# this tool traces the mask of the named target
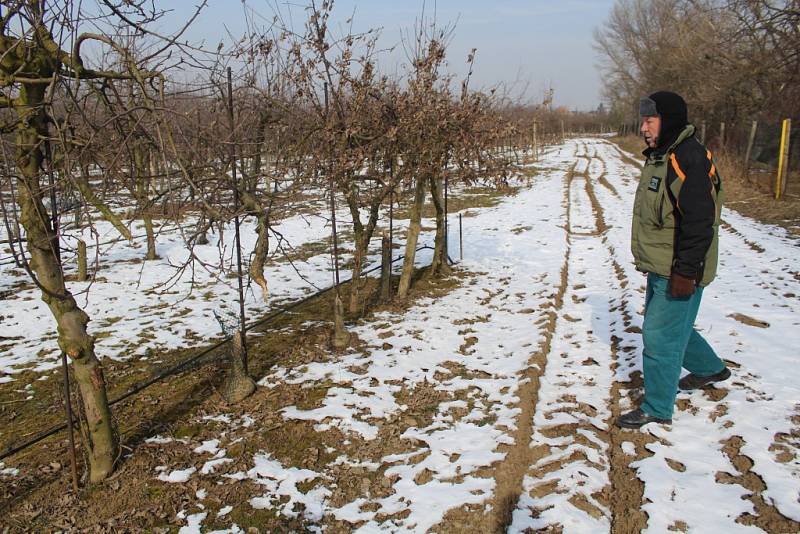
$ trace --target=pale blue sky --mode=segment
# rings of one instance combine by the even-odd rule
[[[432,14],[435,7],[438,22],[458,22],[448,54],[450,72],[464,73],[467,54],[472,47],[478,48],[473,83],[476,87],[505,83],[512,95],[518,95],[527,88],[526,97],[533,102],[540,101],[544,90],[551,84],[555,91],[555,104],[581,109],[595,109],[600,101],[600,80],[596,65],[599,59],[592,48],[593,30],[605,20],[614,0],[439,0],[435,2],[427,0],[426,14]],[[355,0],[336,0],[334,11],[334,29],[354,13],[354,30],[360,31],[375,27],[383,28],[381,45],[387,47],[401,43],[401,29],[410,29],[422,11],[423,1]],[[244,29],[242,0],[209,0],[209,4],[195,24],[189,36],[192,40],[205,39],[210,47],[227,37],[226,28],[235,35],[240,35]],[[163,25],[165,32],[181,18],[185,18],[197,0],[173,0],[169,2],[157,2],[158,7],[179,6]],[[248,6],[265,17],[271,17],[275,0],[245,0]],[[279,0],[280,10],[292,10],[298,27],[302,22],[300,9],[286,7],[304,5],[306,0],[295,0],[290,4]],[[394,69],[393,60],[388,59],[385,68]]]

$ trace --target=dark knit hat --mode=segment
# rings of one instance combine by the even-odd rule
[[[640,102],[640,115],[644,116],[657,115],[661,117],[661,130],[659,136],[658,146],[665,146],[673,142],[688,123],[688,113],[686,103],[682,97],[674,92],[664,91],[658,91],[645,98],[642,98]]]

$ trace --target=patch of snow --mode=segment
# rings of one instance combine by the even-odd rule
[[[5,464],[2,462],[0,462],[0,476],[9,477],[16,477],[19,473],[19,469],[10,467],[5,467]]]
[[[207,512],[192,514],[186,517],[184,512],[182,512],[177,515],[181,519],[186,518],[187,524],[179,529],[178,534],[201,534],[201,528],[202,523],[206,518],[208,514]]]
[[[233,510],[233,506],[228,505],[222,508],[218,511],[217,516],[218,517],[223,517],[229,513]]]
[[[163,472],[159,474],[158,479],[164,482],[173,483],[184,483],[188,481],[192,474],[196,472],[196,467],[190,467],[182,470],[173,470],[167,476]]]
[[[174,441],[174,439],[170,437],[166,437],[159,435],[158,435],[145,439],[145,443],[152,444],[164,444],[169,443]]]
[[[297,484],[321,478],[320,474],[307,469],[299,469],[294,467],[286,468],[268,454],[260,453],[254,456],[255,466],[247,472],[247,477],[265,488],[266,493],[261,497],[252,498],[250,502],[253,508],[260,509],[276,506],[284,516],[294,518],[300,514],[294,510],[295,504],[301,504],[305,507],[302,513],[304,518],[311,521],[318,521],[322,518],[327,497],[331,494],[330,490],[322,486],[318,486],[304,493],[297,488]],[[287,503],[281,503],[282,498],[288,498]]]
[[[211,440],[206,440],[199,446],[194,449],[194,452],[198,454],[207,453],[214,455],[220,450],[219,447],[220,439],[213,439]]]
[[[214,472],[216,468],[222,465],[233,462],[233,460],[228,458],[219,458],[221,459],[216,459],[205,462],[200,472],[204,475],[210,474]]]

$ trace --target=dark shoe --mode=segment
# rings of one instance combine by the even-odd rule
[[[639,428],[648,423],[654,422],[664,424],[671,424],[672,420],[659,418],[650,415],[640,409],[636,409],[628,413],[622,415],[618,417],[615,423],[618,427],[634,429]]]
[[[680,380],[678,385],[680,390],[687,391],[702,388],[708,385],[728,379],[731,375],[730,371],[727,367],[715,374],[708,376],[699,376],[691,373]]]

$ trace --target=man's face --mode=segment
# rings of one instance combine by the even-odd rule
[[[642,123],[640,131],[644,137],[646,143],[650,148],[654,148],[657,146],[658,138],[660,132],[661,120],[660,116],[646,116],[642,118]]]

